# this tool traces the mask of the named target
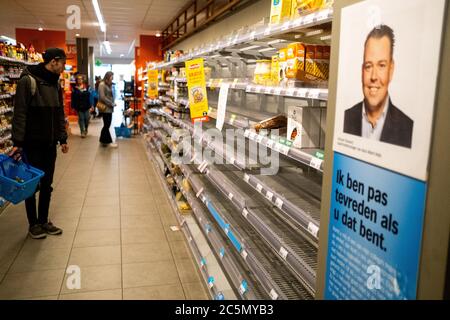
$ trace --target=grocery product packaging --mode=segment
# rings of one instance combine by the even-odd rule
[[[271,75],[272,77],[271,70],[271,60],[259,60],[256,62],[256,66],[254,74],[254,83],[262,85],[269,85],[271,81]]]
[[[287,124],[287,118],[283,115],[277,115],[277,116],[264,120],[254,126],[255,131],[258,133],[262,130],[281,129],[286,128]]]
[[[314,45],[308,45],[306,46],[305,59],[305,80],[314,81],[319,80],[318,76],[316,62],[315,58],[316,54],[316,46]]]
[[[319,61],[317,58],[317,50],[316,53],[316,61],[318,69],[319,78],[323,80],[328,80],[329,78],[329,69],[330,59],[331,47],[329,46],[321,46],[321,58]]]
[[[271,69],[271,82],[273,86],[278,86],[281,80],[280,73],[280,60],[278,54],[274,56],[272,56]]]
[[[286,18],[290,18],[291,12],[291,0],[272,0],[271,12],[270,19],[270,23],[275,24],[279,23],[286,19]]]
[[[305,45],[301,43],[293,43],[288,46],[287,51],[287,58],[286,77],[289,79],[301,79],[303,73],[305,68]]]
[[[287,133],[287,140],[292,142],[293,146],[296,148],[314,148],[323,149],[325,144],[326,109],[327,108],[315,107],[300,107],[292,106],[288,108]]]
[[[279,59],[279,69],[278,71],[280,82],[286,79],[287,58],[287,48],[282,48],[284,49],[279,50],[279,55],[278,53]]]

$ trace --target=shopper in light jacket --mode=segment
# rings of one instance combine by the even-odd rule
[[[103,81],[100,83],[98,91],[99,93],[99,101],[107,106],[107,110],[103,112],[103,118],[104,126],[101,132],[100,139],[100,143],[105,147],[109,146],[112,147],[117,147],[117,144],[113,143],[113,141],[110,132],[110,128],[112,120],[112,116],[114,108],[116,105],[114,99],[112,85],[114,74],[110,71],[105,74]]]

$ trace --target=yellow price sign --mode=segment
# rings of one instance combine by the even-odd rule
[[[194,59],[196,60],[186,61],[185,65],[186,67],[186,75],[189,94],[189,104],[190,108],[191,118],[193,122],[200,121],[209,121],[208,112],[209,112],[207,94],[205,77],[204,64],[203,59]]]
[[[147,79],[148,89],[147,94],[150,99],[156,99],[158,96],[158,71],[156,70],[148,70],[147,75],[148,73],[148,81]]]

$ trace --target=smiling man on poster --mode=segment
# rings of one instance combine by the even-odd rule
[[[374,28],[369,34],[365,42],[364,55],[364,61],[362,67],[362,78],[364,101],[358,104],[345,112],[344,129],[345,133],[357,136],[371,140],[379,141],[411,149],[414,121],[393,105],[389,95],[389,86],[393,78],[395,67],[394,55],[395,39],[394,31],[388,25],[381,25]]]

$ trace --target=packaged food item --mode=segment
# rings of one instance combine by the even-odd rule
[[[297,2],[296,9],[295,7],[296,13],[299,17],[300,16],[308,14],[318,10],[322,8],[325,1],[323,0],[294,0],[294,2]]]
[[[281,80],[279,69],[280,67],[280,60],[278,54],[274,56],[272,56],[271,69],[271,82],[273,86],[278,86]]]
[[[254,81],[256,84],[265,85],[269,84],[271,79],[271,60],[258,60],[256,64],[256,66],[254,76]]]
[[[315,57],[316,51],[316,46],[312,45],[308,45],[306,46],[305,59],[305,80],[314,81],[318,80],[317,73]]]
[[[279,55],[279,69],[278,71],[280,82],[286,79],[287,58],[287,48],[282,48],[284,49],[279,50],[278,57]]]
[[[278,115],[278,116],[273,117],[262,121],[254,126],[255,131],[258,133],[262,130],[279,129],[286,128],[287,124],[287,120],[286,116],[282,115]]]
[[[184,178],[182,182],[182,185],[185,191],[187,192],[191,191],[191,186],[188,180],[189,179]]]
[[[289,79],[300,79],[305,69],[305,45],[301,43],[293,43],[288,46],[287,55],[287,60],[286,77]]]
[[[299,148],[324,148],[325,142],[326,112],[326,108],[316,107],[300,107],[292,106],[288,108],[287,133],[287,140],[291,141],[294,147]]]
[[[272,24],[276,24],[281,22],[287,18],[290,18],[291,12],[291,1],[293,0],[272,0],[271,12],[270,19],[270,23]]]
[[[330,54],[330,50],[331,50],[330,46],[316,46],[316,55],[315,59],[318,77],[322,80],[328,80],[329,78],[329,74]]]

